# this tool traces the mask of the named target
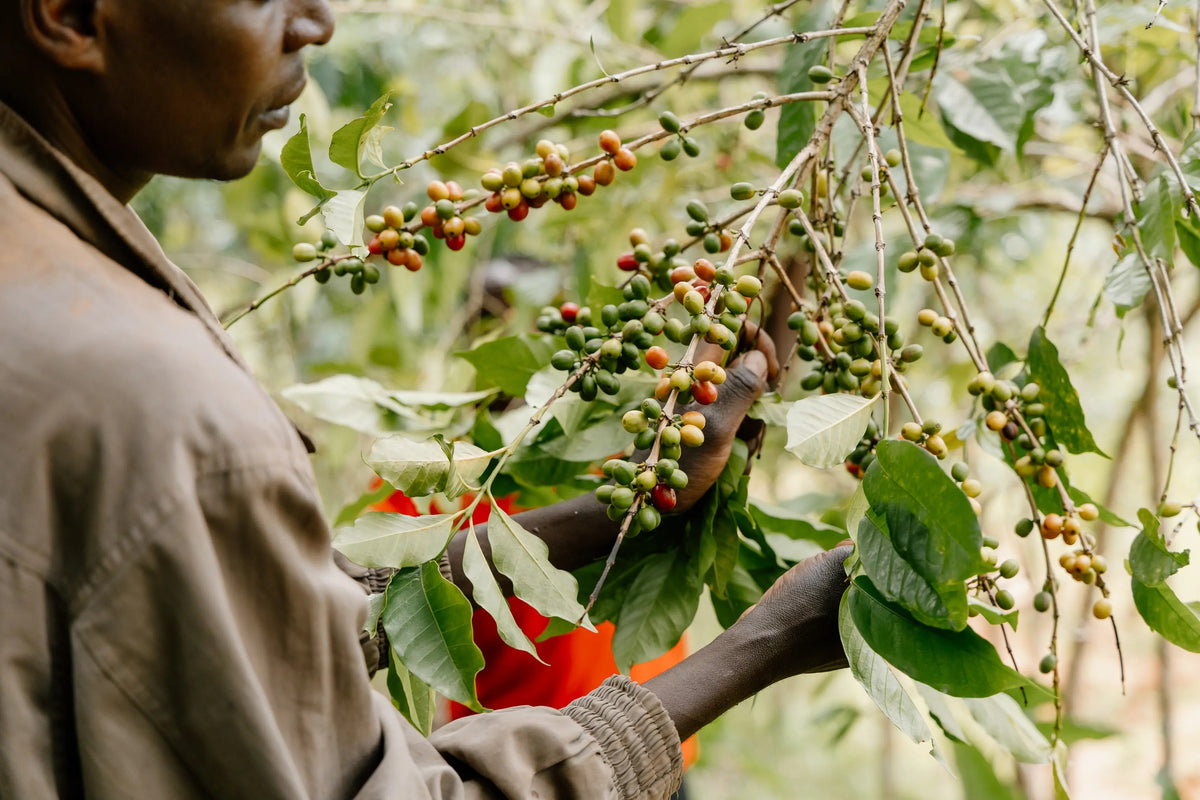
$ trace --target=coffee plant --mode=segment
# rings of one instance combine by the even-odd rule
[[[392,92],[332,134],[327,153],[342,179],[318,178],[305,117],[279,156],[284,172],[316,202],[299,220],[323,219],[324,233],[291,249],[302,271],[226,318],[229,325],[306,280],[364,295],[477,258],[472,247],[532,224],[565,236],[574,215],[640,203],[655,207],[640,227],[593,226],[565,289],[516,333],[491,325],[460,355],[475,368],[474,391],[408,392],[342,374],[285,393],[316,416],[379,434],[365,460],[386,483],[342,513],[334,546],[358,564],[396,569],[386,593],[372,598],[369,629],[381,621],[392,645],[388,684],[399,707],[428,732],[435,692],[478,709],[474,678],[484,662],[469,633],[472,604],[489,612],[506,644],[537,655],[505,603],[470,521],[479,505],[493,505],[487,534],[495,564],[519,598],[553,621],[544,636],[609,619],[621,669],[664,653],[692,622],[705,589],[722,624],[732,624],[792,562],[781,542],[855,543],[839,625],[853,675],[894,726],[941,757],[933,727],[962,742],[961,715],[1022,761],[1051,764],[1055,792],[1066,797],[1066,702],[1073,677],[1060,660],[1063,605],[1083,603],[1119,656],[1117,616],[1123,604],[1167,642],[1200,653],[1200,617],[1167,580],[1187,564],[1198,508],[1174,477],[1199,437],[1183,330],[1197,310],[1176,299],[1200,261],[1200,103],[1185,92],[1197,83],[1194,33],[1183,10],[1034,2],[1006,26],[981,6],[912,0],[810,6],[787,0],[732,23],[725,3],[673,11],[618,56],[627,61],[654,44],[666,56],[610,73],[594,41],[591,79],[502,111],[447,123],[448,138],[400,161],[385,156]],[[1047,334],[1063,287],[1099,269],[1105,276],[1091,314],[1143,312],[1151,328],[1151,381],[1177,398],[1173,432],[1154,443],[1167,460],[1133,520],[1125,521],[1073,479],[1082,453],[1106,457],[1090,431],[1064,356]],[[737,444],[721,478],[687,515],[673,512],[688,481],[686,452],[705,443],[706,408],[718,399],[731,361],[769,332],[785,366],[750,415],[786,433],[785,457],[758,438]],[[1010,205],[1070,217],[1060,265],[1043,258],[1038,306],[996,324],[978,325],[990,272],[1010,263],[995,235],[988,188],[1011,180],[1033,188]],[[551,566],[545,546],[495,502],[514,491],[542,501],[591,492],[620,530],[608,559],[570,575]],[[807,514],[751,498],[750,474],[776,455],[852,476],[852,489]],[[393,488],[413,498],[462,498],[460,510],[414,517],[363,510]],[[437,562],[453,535],[465,529],[470,599],[440,575]],[[1030,613],[1050,619],[1037,654],[1019,660],[1008,636]],[[949,386],[955,416],[939,421],[923,410],[917,380]],[[1082,230],[1105,225],[1113,250],[1084,265],[1074,252]],[[1019,488],[1020,503],[982,513],[989,494],[1004,480]],[[1155,47],[1187,51],[1177,76],[1159,67]],[[1138,528],[1127,551],[1104,538],[1110,527]],[[723,36],[711,50],[693,47],[712,28]],[[1062,175],[1064,162],[1084,169],[1038,183],[1039,169]],[[1115,468],[1137,470],[1123,441]],[[691,191],[676,193],[671,175],[686,171]],[[694,90],[701,78],[721,91]]]

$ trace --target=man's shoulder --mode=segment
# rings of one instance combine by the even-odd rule
[[[295,438],[285,419],[252,376],[226,353],[211,329],[193,313],[74,236],[70,230],[38,208],[16,202],[17,218],[0,223],[0,236],[14,235],[0,252],[0,403],[9,413],[0,417],[0,430],[7,423],[26,428],[37,419],[54,428],[66,424],[107,437],[135,437],[164,450],[181,443],[195,451],[291,446]]]

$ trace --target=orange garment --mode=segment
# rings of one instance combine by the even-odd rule
[[[562,707],[597,688],[605,679],[618,672],[612,652],[614,626],[607,622],[599,624],[595,634],[581,628],[534,644],[539,656],[546,663],[542,664],[525,652],[511,648],[499,637],[494,619],[480,608],[473,615],[474,639],[485,657],[486,665],[477,677],[478,696],[483,706],[492,710],[524,705]],[[662,656],[631,668],[630,677],[641,684],[677,664],[686,656],[687,639],[686,634],[678,644]],[[509,604],[518,625],[532,639],[536,639],[550,621],[518,598],[509,598]],[[414,516],[421,514],[412,500],[400,492],[396,492],[374,508]],[[685,769],[695,762],[699,750],[695,736],[682,742]],[[450,719],[458,719],[475,713],[464,706],[450,702]],[[473,522],[486,522],[490,513],[490,505],[481,503],[473,514]],[[516,513],[511,496],[495,499],[498,506],[507,513]],[[443,509],[433,508],[434,513],[444,513]]]

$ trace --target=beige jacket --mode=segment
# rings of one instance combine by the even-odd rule
[[[517,709],[460,721],[423,740],[369,684],[357,635],[365,617],[364,591],[336,568],[305,450],[295,430],[247,370],[194,286],[163,254],[136,216],[0,104],[0,798],[15,800],[58,797],[121,798],[660,798],[677,787],[681,762],[676,732],[655,696],[619,677],[565,710]]]

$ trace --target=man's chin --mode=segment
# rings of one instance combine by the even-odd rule
[[[261,139],[252,145],[210,161],[205,164],[193,174],[182,176],[220,181],[232,181],[244,177],[251,172],[258,163],[262,148]]]

